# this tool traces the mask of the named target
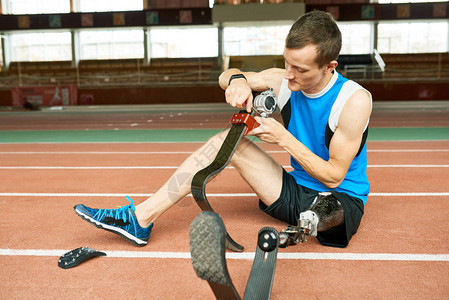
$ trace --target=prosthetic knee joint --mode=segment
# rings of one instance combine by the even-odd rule
[[[340,225],[344,223],[344,211],[342,205],[334,195],[330,192],[322,192],[316,197],[308,209],[300,214],[297,226],[290,225],[285,229],[280,232],[280,247],[286,248],[289,245],[293,245],[307,241],[307,236],[317,236],[318,231],[325,231]]]

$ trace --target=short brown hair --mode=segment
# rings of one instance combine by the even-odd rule
[[[297,49],[302,48],[308,45],[316,45],[318,54],[316,61],[320,68],[332,61],[337,59],[341,49],[342,41],[341,33],[333,17],[327,12],[315,10],[307,13],[298,19],[292,26],[286,38],[286,48],[293,49]]]

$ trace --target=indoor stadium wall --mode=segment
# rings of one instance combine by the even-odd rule
[[[215,57],[168,59],[153,59],[149,62],[144,59],[96,60],[49,62],[12,62],[0,71],[0,106],[10,106],[12,102],[11,87],[54,86],[72,85],[77,87],[78,104],[93,104],[97,105],[122,104],[189,103],[224,102],[224,93],[218,85],[218,77],[222,70],[228,67],[236,67],[246,71],[254,71],[271,67],[283,67],[282,56]],[[355,80],[372,92],[375,101],[401,100],[449,100],[449,53],[422,53],[420,54],[381,54],[387,66],[381,73],[372,62],[354,67],[339,70],[343,75]],[[236,13],[239,5],[216,6],[216,10],[205,8],[192,8],[192,23],[187,25],[204,24],[212,24],[229,21],[241,21],[242,16]],[[367,1],[356,1],[352,4],[341,4],[329,0],[329,5],[320,4],[312,5],[290,1],[285,6],[305,7],[304,11],[315,9],[339,11],[340,19],[350,21],[361,20],[360,11]],[[411,3],[409,20],[432,19],[433,3]],[[22,31],[17,18],[24,16],[0,15],[0,32]],[[147,26],[145,16],[152,8],[143,11],[123,12],[124,19],[134,21],[124,26]],[[165,16],[164,26],[171,25],[181,26],[179,18],[179,9],[166,8],[159,10],[161,18]],[[81,28],[81,13],[69,13],[61,16],[62,28]],[[29,29],[50,31],[46,15],[28,15],[30,25],[39,27]],[[374,12],[390,19],[397,19],[393,12],[398,11],[398,5],[385,5],[373,4],[375,8]],[[266,20],[273,16],[273,7],[279,7],[274,4],[261,5],[253,4],[243,4],[258,7],[257,20]],[[112,27],[113,14],[109,12],[94,13],[94,20],[107,23],[98,24],[98,28]],[[449,4],[444,15],[449,15]],[[276,12],[277,18],[283,15]],[[324,1],[314,1],[320,3]]]

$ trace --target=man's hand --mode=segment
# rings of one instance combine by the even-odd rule
[[[253,105],[253,98],[252,91],[265,91],[272,87],[275,94],[278,95],[283,79],[285,71],[284,69],[272,68],[258,72],[243,72],[234,68],[224,71],[219,77],[219,84],[221,88],[225,90],[225,94],[226,102],[232,106],[242,109],[246,107],[247,112],[251,112]],[[237,74],[243,74],[246,79],[242,78],[234,78],[229,85],[229,81],[231,76]]]
[[[256,121],[260,124],[260,126],[250,131],[247,135],[253,135],[265,142],[269,143],[276,144],[283,138],[288,134],[288,132],[283,125],[273,118],[266,118],[255,116]]]
[[[246,108],[247,112],[251,112],[253,99],[252,91],[250,86],[245,79],[241,78],[237,78],[232,80],[230,85],[227,87],[225,92],[226,102],[232,106],[242,109],[244,108],[246,103]]]

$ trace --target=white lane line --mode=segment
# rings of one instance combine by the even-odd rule
[[[1,152],[0,150],[0,155],[3,154],[16,155],[14,154],[21,155],[75,155],[73,154],[80,155],[117,155],[121,154],[130,155],[163,155],[168,154],[172,155],[183,154],[191,154],[195,151],[76,151],[78,152],[72,151],[9,151]],[[288,153],[284,150],[270,150],[266,153]]]
[[[122,151],[76,151],[78,152],[72,151],[7,151],[5,152],[0,152],[0,154],[25,155],[76,155],[85,155],[83,154],[90,155],[116,155],[121,154],[132,155],[141,154],[145,155],[150,154],[148,155],[161,154],[190,154],[194,151],[126,151],[128,152]]]
[[[178,169],[180,166],[0,166],[0,170],[64,170],[134,170],[132,169],[141,170],[147,170],[170,169]],[[448,168],[449,166],[445,164],[437,165],[418,165],[415,164],[411,165],[368,165],[367,168]],[[288,165],[284,165],[283,168],[288,169],[293,168]],[[228,169],[235,169],[231,165],[225,168]]]
[[[373,193],[369,193],[368,197],[376,196],[387,197],[398,197],[396,196],[406,197],[427,196],[438,197],[443,196],[441,197],[449,196],[449,192],[412,192],[408,193],[402,192],[393,192],[389,193],[377,192],[378,193],[374,192]]]
[[[4,154],[5,155],[89,155],[93,154],[104,155],[116,155],[120,154],[131,155],[151,155],[168,154],[172,155],[181,154],[190,154],[194,151],[0,151],[0,155]],[[428,152],[449,152],[449,149],[368,149],[367,152]],[[267,153],[283,153],[288,154],[285,150],[268,150]]]
[[[367,152],[407,152],[449,152],[449,149],[401,149],[368,149]]]
[[[424,261],[449,262],[449,254],[420,254],[398,253],[325,253],[305,252],[307,253],[278,253],[277,259],[296,260],[300,259],[311,260],[345,260],[368,261]],[[191,259],[190,252],[158,252],[136,251],[103,251],[111,258],[145,258],[168,259]],[[56,256],[56,258],[71,250],[28,249],[0,249],[0,255],[5,256]],[[227,252],[225,258],[239,260],[254,260],[255,252],[235,253]]]
[[[0,197],[68,197],[127,197],[125,196],[134,197],[150,197],[154,194],[150,193],[141,194],[143,193],[31,193],[9,192],[1,192]],[[369,197],[377,196],[386,197],[395,197],[399,196],[406,197],[426,196],[439,197],[444,197],[449,196],[449,192],[395,192],[391,193],[387,192],[374,192],[369,194]],[[207,196],[212,197],[257,197],[256,193],[208,193]],[[192,197],[192,195],[188,193],[187,197]]]
[[[412,164],[410,165],[367,165],[368,168],[444,168],[449,167],[449,165],[428,165]]]
[[[23,169],[24,170],[28,169],[33,170],[99,170],[103,169],[106,170],[125,169],[123,170],[130,169],[176,169],[180,166],[81,166],[83,167],[77,166],[6,166],[8,167],[1,166],[0,170],[4,169],[5,170]],[[232,167],[227,167],[230,168]]]

